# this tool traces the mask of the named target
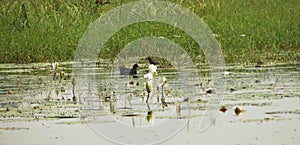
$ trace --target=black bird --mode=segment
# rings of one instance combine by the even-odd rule
[[[138,64],[134,64],[132,68],[131,69],[123,66],[119,66],[120,74],[121,75],[133,75],[135,78],[137,74],[137,68],[139,67]]]
[[[155,65],[160,64],[158,62],[154,60],[150,57],[148,56],[146,59],[150,62],[148,63]]]

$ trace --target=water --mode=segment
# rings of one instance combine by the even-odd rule
[[[207,131],[199,133],[199,123],[204,116],[212,94],[207,91],[214,87],[208,66],[200,65],[199,70],[188,69],[192,75],[198,74],[200,80],[194,79],[184,80],[181,74],[171,66],[165,66],[158,69],[159,75],[155,77],[154,84],[160,84],[162,75],[167,78],[167,83],[164,87],[163,94],[168,107],[162,107],[161,98],[162,94],[161,87],[157,90],[154,86],[148,106],[145,102],[147,96],[143,76],[146,72],[146,67],[142,64],[138,71],[138,78],[120,76],[117,69],[107,61],[103,61],[96,67],[87,67],[84,74],[77,75],[73,93],[73,86],[72,81],[73,77],[72,66],[73,62],[67,62],[61,63],[60,70],[66,71],[64,78],[60,84],[58,71],[57,78],[53,80],[53,71],[50,63],[30,64],[0,64],[0,119],[1,125],[0,134],[4,139],[4,144],[18,144],[18,142],[12,142],[13,138],[21,134],[18,126],[28,126],[25,130],[29,132],[33,129],[32,123],[37,121],[46,124],[63,127],[64,123],[75,126],[79,124],[88,124],[99,136],[99,130],[118,125],[127,128],[141,128],[145,127],[154,128],[152,131],[148,130],[149,137],[140,140],[146,142],[153,142],[171,138],[161,143],[174,143],[197,144],[195,143],[212,144],[220,143],[231,144],[241,144],[245,143],[264,144],[293,144],[300,141],[297,137],[299,130],[300,111],[299,107],[300,103],[300,69],[299,64],[291,65],[284,64],[268,65],[259,67],[251,66],[227,66],[227,72],[222,75],[226,78],[226,91],[222,103],[217,106],[227,108],[226,112],[219,111],[217,118],[213,120],[212,125]],[[118,142],[135,143],[129,140],[138,140],[125,135],[120,136],[111,130],[108,140],[118,138]],[[234,111],[237,106],[245,110],[238,116]],[[67,139],[60,142],[76,144],[76,141],[70,143]],[[9,137],[11,130],[17,135]],[[283,140],[273,140],[274,137],[279,137]],[[177,107],[180,103],[180,113]],[[46,143],[53,138],[43,141]],[[39,129],[43,132],[48,129]],[[160,127],[163,123],[164,128]]]

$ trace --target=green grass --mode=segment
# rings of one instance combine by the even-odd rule
[[[226,63],[243,63],[300,62],[300,49],[299,45],[300,31],[300,2],[296,0],[258,0],[254,1],[250,0],[183,0],[179,1],[169,0],[187,8],[199,15],[208,25],[214,33],[222,49]],[[72,0],[42,0],[38,1],[32,0],[12,1],[8,0],[0,1],[0,30],[1,34],[0,38],[0,63],[11,63],[44,62],[65,61],[72,60],[80,39],[85,31],[93,21],[97,19],[102,14],[115,7],[125,3],[131,2],[134,0],[112,0],[110,5],[97,6],[94,1]],[[147,36],[164,36],[179,44],[189,52],[194,59],[205,62],[205,58],[195,42],[187,35],[182,31],[166,24],[152,22],[150,23],[137,23],[124,28],[112,37],[106,44],[104,49],[108,55],[100,55],[100,57],[112,59],[126,44],[136,39]],[[184,37],[176,38],[172,35],[180,35]]]

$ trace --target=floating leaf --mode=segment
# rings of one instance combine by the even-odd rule
[[[134,117],[141,116],[141,114],[132,113],[130,114],[123,114],[122,117]]]
[[[162,108],[164,109],[168,107],[168,104],[166,102],[162,102]]]
[[[240,107],[236,107],[234,111],[235,111],[235,113],[237,116],[240,115],[246,111],[244,109]]]
[[[9,89],[8,94],[12,94],[11,95],[15,93],[11,90],[10,91]]]
[[[228,110],[227,109],[225,106],[223,106],[218,110],[224,113]]]

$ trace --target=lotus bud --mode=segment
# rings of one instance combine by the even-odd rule
[[[149,93],[153,90],[152,89],[151,85],[149,81],[146,81],[146,88],[148,93]]]

